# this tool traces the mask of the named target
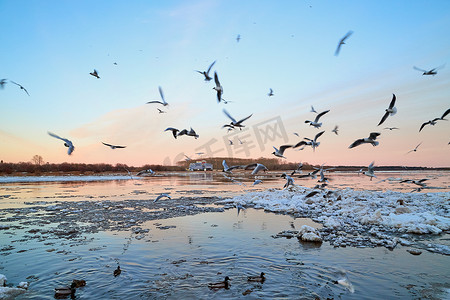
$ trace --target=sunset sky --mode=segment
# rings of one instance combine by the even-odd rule
[[[194,159],[199,158],[198,152],[204,152],[206,156],[229,156],[245,158],[272,157],[273,146],[297,143],[305,137],[312,138],[320,131],[325,130],[314,153],[310,146],[302,150],[286,149],[287,161],[334,165],[392,165],[437,167],[450,165],[450,121],[440,121],[434,126],[428,125],[419,133],[421,123],[442,116],[450,105],[450,1],[320,1],[316,0],[288,1],[46,1],[0,0],[0,79],[8,79],[0,93],[0,160],[7,162],[30,161],[34,155],[41,155],[45,162],[120,163],[137,166],[148,164],[173,164],[185,154]],[[213,80],[208,82],[196,70],[204,71],[216,59],[210,75],[217,71],[228,104],[217,103]],[[229,133],[221,127],[230,122],[223,112],[223,107],[238,120],[253,114],[244,124],[244,130]],[[349,145],[358,138],[368,137],[371,132],[380,132],[378,147],[366,144],[349,150]],[[174,139],[170,132],[163,132],[168,127],[195,129],[200,138],[184,136]],[[315,118],[311,105],[318,111],[331,110],[320,119],[324,123],[319,130],[303,122]],[[377,126],[395,93],[397,114],[389,117],[381,126]],[[71,140],[76,150],[69,156],[63,142],[48,135],[48,131]],[[152,100],[160,100],[158,86],[162,86],[168,106],[145,103]],[[350,29],[354,33],[347,39],[338,56],[333,55],[340,40]],[[439,67],[435,76],[425,76],[413,66],[428,70]],[[102,145],[101,141],[128,147],[114,150]],[[29,91],[29,96],[9,80],[19,83]],[[99,72],[100,80],[89,75],[95,69]],[[339,136],[331,132],[335,125],[339,125]],[[274,92],[273,98],[267,95],[271,87]],[[167,112],[158,114],[157,107]],[[399,127],[391,131],[384,127]],[[419,144],[417,151],[408,153]]]

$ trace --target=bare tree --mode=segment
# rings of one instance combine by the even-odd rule
[[[41,157],[43,156],[38,155],[34,155],[32,159],[32,162],[36,165],[42,165],[44,162],[43,158]]]

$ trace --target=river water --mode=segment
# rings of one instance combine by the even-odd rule
[[[30,290],[16,299],[54,299],[54,287],[68,285],[74,279],[86,279],[87,285],[76,290],[76,299],[315,299],[450,299],[450,256],[425,251],[419,256],[408,253],[409,247],[399,245],[392,250],[381,247],[372,248],[334,247],[327,243],[317,244],[300,243],[297,239],[273,238],[280,231],[298,229],[303,225],[319,228],[323,225],[304,219],[248,208],[239,212],[235,209],[150,221],[140,225],[142,234],[136,234],[131,230],[97,232],[73,239],[50,236],[43,239],[29,239],[30,227],[0,230],[0,273],[8,276],[8,283],[30,282]],[[11,214],[2,211],[11,208],[22,208],[34,203],[49,205],[59,202],[141,200],[153,199],[162,192],[169,193],[174,198],[184,196],[203,198],[213,196],[225,198],[242,193],[270,188],[282,188],[284,181],[274,174],[262,176],[263,183],[252,187],[254,178],[237,174],[234,182],[218,173],[201,173],[168,173],[144,179],[100,180],[89,181],[74,177],[70,180],[28,178],[23,180],[4,180],[0,185],[0,225],[7,225],[7,217]],[[329,185],[336,189],[349,187],[361,190],[393,190],[409,192],[415,187],[399,183],[399,178],[414,179],[429,178],[429,186],[437,188],[425,192],[449,192],[450,173],[435,172],[381,173],[373,180],[356,174],[334,173]],[[207,283],[222,281],[225,276],[231,277],[231,287],[227,290],[210,290]],[[430,242],[450,245],[448,233],[427,237]],[[264,271],[267,279],[263,284],[247,282],[247,276],[256,275]],[[296,184],[313,187],[318,181],[296,179]],[[112,275],[118,264],[123,271],[117,278]]]

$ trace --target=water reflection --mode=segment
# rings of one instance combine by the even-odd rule
[[[268,299],[277,298],[297,299],[328,298],[359,299],[420,298],[424,290],[431,290],[436,296],[445,288],[450,288],[450,275],[447,256],[425,252],[418,257],[409,254],[400,245],[393,251],[388,251],[384,248],[333,248],[326,244],[314,245],[299,243],[297,239],[273,238],[280,231],[300,228],[304,224],[316,227],[321,226],[308,219],[296,219],[249,208],[237,215],[237,211],[232,209],[222,213],[210,213],[148,222],[141,226],[142,231],[106,232],[70,240],[49,238],[40,240],[27,238],[30,234],[22,230],[13,233],[0,230],[0,237],[5,245],[11,245],[12,249],[0,252],[2,259],[0,263],[1,273],[6,274],[11,284],[30,278],[31,287],[24,299],[53,299],[53,287],[70,283],[74,279],[85,279],[88,285],[77,290],[77,299],[234,299],[243,297],[242,292],[249,291],[248,297]],[[208,283],[222,281],[225,275],[232,278],[230,289],[214,291],[207,288]],[[247,276],[255,275],[265,271],[267,280],[263,284],[247,282]],[[335,282],[347,277],[355,293],[347,286]],[[119,263],[123,273],[115,278],[113,273]]]

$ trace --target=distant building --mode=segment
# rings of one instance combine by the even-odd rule
[[[190,162],[189,169],[191,171],[212,171],[213,169],[213,165],[209,163],[206,163],[206,161],[197,161],[199,162],[191,163]]]

